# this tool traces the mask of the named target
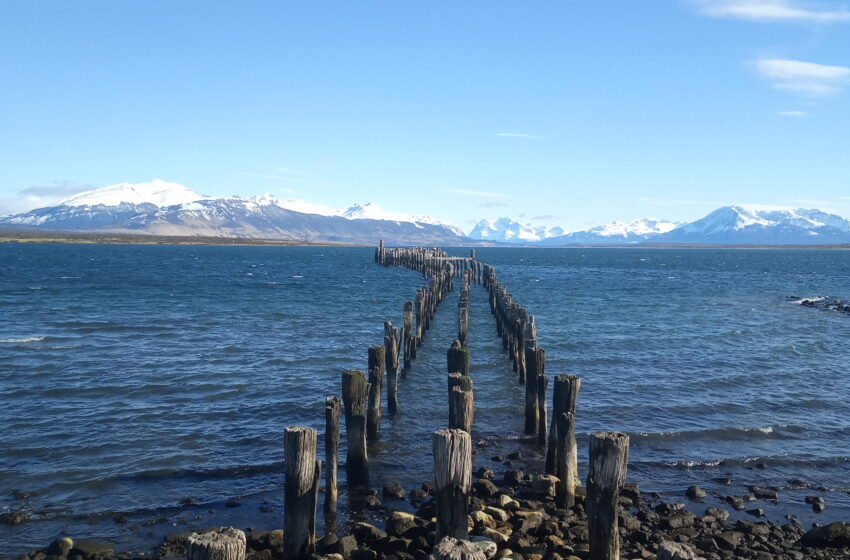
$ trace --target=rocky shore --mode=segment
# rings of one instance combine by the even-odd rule
[[[627,483],[620,496],[621,559],[687,558],[711,560],[753,559],[759,560],[850,559],[850,524],[843,521],[804,529],[793,517],[783,525],[760,519],[758,507],[746,511],[754,520],[733,520],[729,510],[742,510],[750,500],[776,501],[776,489],[753,487],[746,497],[727,497],[728,507],[704,506],[705,492],[695,486],[683,491],[683,503],[663,502],[657,494],[641,492],[635,483]],[[556,478],[549,476],[532,476],[510,469],[497,478],[491,469],[480,468],[469,502],[470,538],[487,558],[526,560],[584,560],[589,558],[588,533],[583,489],[579,488],[575,507],[560,510],[554,503]],[[339,532],[319,535],[315,557],[325,560],[426,560],[436,546],[434,486],[428,482],[409,492],[397,485],[385,487],[382,492],[366,490],[364,504],[384,523],[355,522]],[[57,539],[47,547],[21,556],[19,560],[138,560],[184,558],[190,532],[170,534],[156,551],[144,553],[115,553],[111,544],[65,538]],[[268,531],[246,531],[247,560],[273,560],[281,558],[282,530]],[[382,499],[389,504],[407,499],[415,512],[403,511],[382,505]],[[813,509],[824,505],[812,500]]]

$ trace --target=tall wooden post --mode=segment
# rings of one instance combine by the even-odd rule
[[[548,420],[547,416],[546,393],[548,385],[548,377],[545,375],[539,375],[537,379],[537,392],[538,424],[538,443],[541,445],[545,445],[547,436],[547,424]]]
[[[458,386],[454,386],[450,392],[449,397],[449,428],[454,429],[460,429],[470,433],[473,420],[474,408],[472,391],[464,390]],[[463,376],[468,379],[468,376]]]
[[[566,413],[570,413],[575,420],[577,396],[580,388],[580,377],[573,375],[556,375],[554,380],[552,418],[557,418]],[[553,419],[548,441],[545,470],[547,474],[557,475],[556,461],[557,451],[558,432],[559,427]],[[577,451],[574,431],[568,437],[568,441],[573,449],[570,453],[573,461],[572,470],[578,477],[577,464]],[[576,479],[575,484],[580,485],[580,480]]]
[[[316,460],[316,450],[317,442],[316,431],[310,428],[297,426],[286,428],[284,434],[285,456],[284,536],[283,549],[285,559],[296,560],[314,552],[316,505],[321,464]]]
[[[542,383],[539,379],[544,375],[545,369],[545,350],[536,347],[532,348],[526,348],[526,374],[525,425],[525,434],[537,434],[540,426],[540,416],[538,388],[538,383]]]
[[[435,484],[437,489],[437,518],[436,537],[438,541],[446,536],[462,539],[468,539],[467,515],[468,497],[471,487],[472,461],[472,447],[469,433],[456,429],[435,431],[433,442]]]
[[[326,474],[324,512],[333,514],[337,509],[338,490],[337,485],[338,459],[338,453],[340,441],[340,427],[341,399],[337,396],[330,396],[325,399],[325,454]]]
[[[381,411],[381,401],[384,375],[385,359],[385,347],[382,345],[370,347],[368,353],[369,391],[367,425],[367,439],[372,440],[377,439],[380,433]]]
[[[366,485],[369,481],[368,457],[366,445],[366,427],[368,392],[368,384],[363,372],[357,369],[342,371],[342,396],[344,405],[347,445],[347,457],[346,461],[347,481],[349,485]]]
[[[415,353],[415,344],[412,340],[413,334],[413,301],[407,300],[403,306],[403,323],[402,342],[404,345],[404,369],[407,370],[411,367],[411,363]]]
[[[398,381],[399,359],[399,330],[394,328],[391,322],[388,321],[384,323],[384,344],[386,360],[387,386],[387,405],[389,413],[395,413],[398,408],[397,387]]]
[[[587,480],[587,504],[590,556],[590,560],[619,560],[620,538],[618,528],[618,514],[617,510],[619,495],[625,481],[628,458],[629,436],[623,433],[613,432],[599,432],[591,435],[589,447],[589,468]]]
[[[468,376],[469,373],[469,348],[463,348],[458,340],[455,340],[447,351],[447,367],[448,373],[458,372]]]
[[[555,476],[559,479],[556,491],[556,505],[561,508],[569,508],[575,504],[575,480],[578,476],[574,426],[572,413],[567,412],[559,415],[554,415],[552,421],[553,429],[556,434],[556,465]]]

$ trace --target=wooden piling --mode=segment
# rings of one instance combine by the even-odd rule
[[[545,370],[545,349],[535,347],[526,349],[526,378],[525,382],[526,386],[525,411],[525,434],[537,434],[540,428],[540,424],[539,391],[538,384],[543,382],[539,379],[544,376]],[[545,386],[543,392],[545,399]]]
[[[403,319],[402,342],[404,345],[404,370],[410,369],[413,356],[415,352],[415,341],[413,338],[413,306],[414,304],[412,300],[406,300],[403,305]]]
[[[544,375],[539,375],[537,379],[537,392],[538,424],[538,444],[545,446],[547,437],[547,416],[546,393],[548,382],[548,377]]]
[[[437,541],[447,536],[466,540],[468,536],[467,515],[468,497],[471,487],[472,461],[472,447],[469,433],[456,429],[435,431],[433,441],[434,472],[437,491],[437,516],[436,537]]]
[[[398,409],[398,402],[397,391],[399,364],[399,340],[400,336],[399,329],[394,328],[391,322],[388,321],[384,323],[384,332],[385,364],[387,376],[387,408],[390,413],[395,413]]]
[[[570,413],[575,420],[577,396],[580,388],[580,377],[573,375],[557,375],[554,379],[552,417],[557,418],[566,413]],[[549,434],[545,470],[547,474],[557,475],[556,460],[557,455],[558,425],[553,421]],[[577,466],[577,451],[574,430],[568,437],[568,441],[572,449],[570,453],[573,461],[572,470],[576,477],[575,485],[579,485]]]
[[[575,504],[575,491],[576,485],[574,481],[578,477],[574,427],[574,418],[572,413],[568,412],[559,415],[555,413],[553,417],[552,426],[556,436],[556,447],[555,476],[559,479],[556,494],[556,504],[561,508],[569,508]]]
[[[457,372],[465,375],[469,374],[469,348],[463,348],[458,340],[455,340],[447,351],[447,369],[448,373],[452,373]]]
[[[325,403],[325,455],[326,475],[324,509],[325,513],[335,513],[337,509],[338,491],[337,484],[338,462],[338,453],[340,441],[340,427],[341,399],[337,396],[328,396]]]
[[[316,458],[316,431],[310,428],[296,426],[286,428],[284,435],[285,457],[284,536],[283,546],[284,558],[296,560],[314,552],[316,503],[320,473],[320,464]]]
[[[369,481],[368,457],[366,445],[366,426],[368,395],[369,388],[364,373],[357,369],[342,371],[342,397],[344,405],[347,447],[347,457],[346,461],[347,481],[348,485],[367,485]]]
[[[381,401],[384,375],[385,359],[385,346],[372,346],[368,350],[369,391],[368,404],[367,427],[367,440],[374,440],[378,438],[380,433],[381,413]]]
[[[244,531],[231,527],[221,527],[221,528],[203,533],[192,533],[186,540],[186,560],[244,560],[246,556],[246,537]]]
[[[449,395],[449,427],[452,429],[460,429],[470,433],[473,420],[474,409],[473,394],[472,390],[464,390],[458,386],[454,386]],[[468,376],[463,376],[468,379]]]
[[[611,432],[599,432],[591,435],[589,447],[589,467],[587,479],[587,505],[590,555],[590,560],[619,560],[620,537],[618,527],[618,502],[620,491],[625,481],[628,457],[629,437],[625,433]]]

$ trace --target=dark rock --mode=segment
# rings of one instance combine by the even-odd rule
[[[387,534],[376,527],[367,523],[359,522],[354,525],[352,529],[352,533],[355,537],[360,545],[369,545],[378,540],[387,536]]]
[[[359,548],[351,552],[351,560],[377,560],[378,556],[377,552],[366,548]]]
[[[383,496],[386,497],[403,500],[405,498],[406,492],[404,488],[400,484],[396,483],[389,486],[383,486]]]
[[[753,485],[748,487],[749,489],[757,499],[761,499],[775,502],[779,499],[777,491],[771,489]]]
[[[240,507],[241,503],[236,499],[231,499],[226,502],[225,503],[225,507],[230,508]]]
[[[639,501],[640,495],[640,491],[637,483],[629,482],[625,483],[620,493],[621,497],[625,497],[635,502]]]
[[[797,478],[788,481],[789,486],[800,489],[811,488],[811,483],[801,479]]]
[[[47,549],[47,553],[52,556],[63,558],[68,556],[74,545],[73,541],[68,537],[55,539]]]
[[[357,541],[354,535],[346,535],[340,539],[336,546],[337,548],[337,553],[341,554],[346,560],[350,559],[354,550],[356,550],[358,546]]]
[[[114,545],[107,543],[101,543],[83,539],[75,542],[73,548],[69,551],[69,556],[77,554],[82,556],[85,560],[97,560],[111,558],[114,554]]]
[[[706,496],[706,492],[700,487],[695,485],[689,487],[686,492],[686,497],[692,500],[702,500]]]
[[[740,546],[743,541],[744,536],[741,532],[727,531],[715,537],[716,542],[721,549],[728,550],[734,550]]]
[[[504,457],[499,455],[491,457],[491,459],[492,461],[501,463],[504,459]]]
[[[377,496],[371,495],[365,497],[364,502],[365,506],[369,509],[375,510],[380,508],[382,504],[381,500]]]
[[[199,501],[195,498],[189,497],[191,498],[186,498],[182,500],[181,500],[180,504],[183,506],[191,506],[198,505]]]
[[[477,478],[482,479],[492,480],[496,477],[494,473],[490,468],[480,467],[476,473]]]
[[[339,543],[340,540],[335,533],[327,533],[320,539],[316,543],[317,550],[325,554],[330,554],[339,553],[340,548]]]
[[[416,526],[416,518],[411,514],[406,512],[394,511],[388,517],[386,523],[386,532],[389,536],[396,537],[402,537],[407,531]]]
[[[272,507],[263,505],[259,507],[259,511],[263,513],[270,513],[274,512],[274,509]]]
[[[812,504],[812,509],[814,513],[822,513],[825,509],[825,504],[822,502],[817,502]]]
[[[520,485],[524,477],[524,472],[517,470],[507,470],[504,475],[504,481],[505,485],[512,487],[516,487]]]
[[[410,539],[397,538],[388,536],[373,543],[372,547],[378,552],[384,555],[393,555],[406,552],[411,543]]]
[[[801,539],[801,545],[813,547],[831,547],[850,546],[850,523],[838,521],[825,526],[815,528],[806,533]]]
[[[112,517],[113,521],[117,524],[124,524],[128,522],[128,518],[123,514],[117,514]]]
[[[18,525],[23,523],[27,520],[28,516],[26,512],[18,510],[12,510],[14,511],[5,512],[0,515],[0,524],[13,525]]]
[[[765,513],[763,509],[761,508],[756,508],[752,509],[746,510],[746,513],[755,517],[764,517]]]
[[[497,495],[499,491],[494,483],[487,479],[481,479],[473,484],[473,490],[475,495],[485,498],[491,498]]]
[[[711,479],[713,481],[720,484],[727,485],[731,484],[732,480],[730,477],[715,477]]]
[[[425,481],[421,486],[422,490],[429,494],[433,494],[437,491],[436,487],[433,482],[429,481]]]
[[[819,496],[806,496],[805,499],[805,503],[810,504],[820,503],[824,503],[824,501],[823,497]]]
[[[667,518],[666,525],[671,529],[679,529],[687,527],[693,527],[695,516],[691,513],[687,511],[682,511]]]
[[[519,460],[523,458],[522,452],[520,451],[515,451],[515,452],[508,454],[507,457],[508,460]]]
[[[410,491],[410,503],[415,507],[420,507],[425,500],[428,496],[428,493],[423,490],[419,489],[415,489]]]

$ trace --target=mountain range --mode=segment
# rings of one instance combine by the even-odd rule
[[[123,183],[80,193],[52,205],[17,214],[0,216],[0,229],[46,230],[55,232],[126,233],[175,236],[232,237],[374,244],[379,238],[390,244],[459,245],[468,244],[515,244],[549,246],[584,245],[626,245],[646,243],[683,244],[831,244],[850,243],[850,220],[816,209],[759,208],[736,205],[722,207],[694,222],[678,223],[656,219],[616,222],[579,231],[568,232],[563,227],[533,227],[507,217],[480,220],[468,234],[453,225],[431,217],[389,212],[370,202],[337,209],[300,200],[280,199],[268,195],[249,197],[207,197],[179,184],[156,179],[145,183]]]

